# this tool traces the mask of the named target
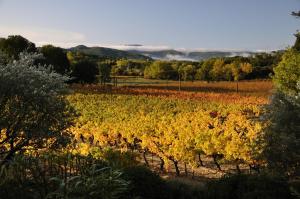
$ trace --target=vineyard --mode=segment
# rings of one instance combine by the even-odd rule
[[[173,169],[178,176],[183,168],[187,174],[189,169],[194,174],[198,167],[202,167],[206,165],[203,160],[210,160],[217,172],[223,170],[222,165],[232,165],[238,173],[247,165],[258,170],[260,165],[264,164],[261,154],[264,143],[263,125],[260,121],[261,106],[267,103],[267,97],[257,96],[250,96],[234,93],[194,92],[138,88],[113,88],[105,89],[96,85],[83,87],[72,85],[77,92],[68,96],[68,100],[80,114],[72,131],[77,142],[76,149],[78,153],[85,155],[91,153],[97,154],[97,149],[112,148],[124,151],[131,151],[139,153],[146,165],[150,164],[149,158],[158,160],[158,167],[161,171]]]
[[[0,33],[0,199],[300,199],[300,37],[299,24],[288,19],[288,15],[300,20],[300,9],[296,1],[224,1],[96,1],[90,2],[81,1],[0,1],[0,5],[3,22]]]
[[[117,87],[113,87],[110,85],[104,86],[100,86],[96,84],[86,85],[74,84],[70,87],[77,92],[84,93],[102,93],[111,94],[134,95],[150,96],[161,97],[165,97],[175,99],[191,99],[199,101],[212,101],[220,103],[225,103],[252,104],[261,105],[269,103],[269,97],[272,93],[273,86],[271,81],[259,81],[239,82],[239,93],[236,92],[236,82],[216,82],[208,83],[199,81],[197,82],[183,82],[181,86],[181,91],[178,91],[178,82],[168,83],[154,83],[150,80],[147,84],[131,85],[126,85]]]

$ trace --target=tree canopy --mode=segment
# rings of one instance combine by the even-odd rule
[[[71,80],[72,82],[81,83],[93,83],[95,82],[97,78],[96,76],[98,73],[98,69],[96,63],[94,63],[88,60],[81,60],[71,66],[72,67],[72,71],[71,76],[75,79]]]
[[[175,76],[176,76],[176,72],[172,67],[170,62],[162,61],[154,61],[153,63],[145,68],[144,75],[145,78],[160,79],[170,79]]]
[[[67,129],[71,124],[74,115],[72,109],[62,96],[67,92],[64,82],[68,79],[58,74],[53,72],[48,68],[41,66],[35,66],[34,61],[38,55],[21,55],[20,60],[5,65],[1,63],[0,72],[0,148],[0,161],[9,161],[14,155],[14,154],[23,150],[32,148],[37,149],[63,146],[66,142],[68,137],[68,133]]]
[[[267,143],[265,152],[266,158],[269,168],[280,172],[292,177],[296,175],[300,176],[300,146],[300,88],[300,53],[293,49],[289,49],[283,56],[282,60],[274,70],[275,74],[273,78],[277,90],[274,95],[270,104],[267,108],[267,112],[268,126],[266,130],[266,139]]]
[[[288,95],[295,95],[300,92],[299,87],[298,89],[297,84],[300,80],[300,53],[293,49],[288,49],[284,55],[283,54],[282,60],[278,65],[278,66],[274,68],[274,72],[275,72],[273,79],[276,86],[278,90]]]
[[[31,42],[25,38],[19,35],[11,35],[6,39],[4,38],[0,39],[0,50],[7,55],[10,59],[15,60],[19,58],[19,54],[22,52],[36,52],[37,48],[36,50],[35,44]]]
[[[62,74],[66,74],[70,72],[70,64],[66,54],[62,48],[57,47],[50,45],[46,45],[40,48],[40,52],[44,55],[45,60],[45,64],[50,65],[52,66],[55,72]]]

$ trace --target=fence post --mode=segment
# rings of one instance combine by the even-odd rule
[[[181,74],[179,72],[179,91],[181,91]]]

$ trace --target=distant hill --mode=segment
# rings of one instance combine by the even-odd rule
[[[120,59],[123,58],[129,59],[150,60],[154,59],[159,60],[180,60],[195,61],[199,61],[211,58],[218,57],[228,57],[241,56],[245,57],[250,56],[256,54],[256,52],[246,51],[189,51],[169,49],[159,50],[142,50],[143,46],[138,44],[133,44],[129,45],[123,45],[130,49],[120,50],[111,48],[101,47],[89,47],[81,45],[67,49],[65,50],[76,52],[81,52],[88,55],[96,56],[102,58]]]
[[[76,52],[80,52],[89,55],[97,56],[101,58],[122,59],[121,58],[131,59],[149,60],[151,60],[151,58],[145,55],[138,53],[120,50],[110,48],[98,47],[89,47],[82,45],[78,45],[80,46],[73,47],[65,50]]]
[[[148,56],[154,59],[167,60],[183,60],[198,61],[207,59],[215,57],[224,57],[245,56],[250,56],[255,54],[255,52],[243,51],[234,52],[228,51],[191,51],[191,52],[175,50],[169,49],[171,50],[162,50],[152,51],[132,50],[128,50],[128,52],[130,52],[138,54],[139,53],[143,55]]]

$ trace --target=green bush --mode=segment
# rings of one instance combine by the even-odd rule
[[[21,181],[23,182],[21,183],[20,184],[17,180],[9,179],[10,180],[6,180],[4,184],[3,181],[0,185],[0,198],[3,199],[36,199],[41,198],[41,196],[39,192],[38,193],[37,188],[34,181],[32,180]]]
[[[167,189],[165,181],[162,180],[159,175],[156,174],[147,168],[143,166],[136,166],[132,167],[129,167],[124,169],[123,174],[123,178],[128,181],[130,181],[130,184],[128,192],[122,199],[131,199],[135,198],[150,199],[163,199],[167,198]]]
[[[297,180],[298,179],[290,181],[290,187],[292,194],[298,197],[299,199],[300,197],[300,181],[299,179]]]
[[[52,181],[56,184],[56,190],[48,194],[47,199],[114,199],[119,198],[121,194],[127,190],[128,182],[124,180],[120,177],[121,173],[112,169],[108,167],[104,168],[93,165],[87,173],[80,175],[71,177],[66,180],[59,178],[53,178],[49,180]]]
[[[109,166],[113,168],[120,169],[137,165],[138,163],[136,159],[137,159],[137,154],[133,152],[129,151],[123,151],[117,150],[110,148],[101,149],[97,147],[93,147],[91,151],[91,156],[96,159],[100,159],[106,161]]]
[[[204,193],[203,188],[198,185],[193,184],[184,182],[177,179],[172,179],[174,180],[168,180],[167,182],[168,198],[171,199],[199,199],[204,198]]]
[[[121,177],[122,173],[119,171],[106,166],[105,162],[87,157],[75,156],[71,154],[64,154],[58,155],[48,153],[50,154],[41,154],[38,156],[32,156],[18,155],[10,162],[0,167],[0,199],[69,199],[86,199],[93,198],[110,199],[119,198],[120,195],[127,190],[128,182]]]
[[[293,96],[300,92],[300,88],[297,87],[297,85],[300,80],[300,53],[297,51],[293,49],[288,49],[284,54],[280,63],[274,68],[274,72],[273,81],[275,85],[277,90],[282,92],[290,96]]]
[[[207,199],[289,199],[293,198],[290,192],[288,183],[283,179],[279,177],[273,177],[265,175],[235,175],[231,176],[227,176],[215,181],[208,183],[207,190]]]

